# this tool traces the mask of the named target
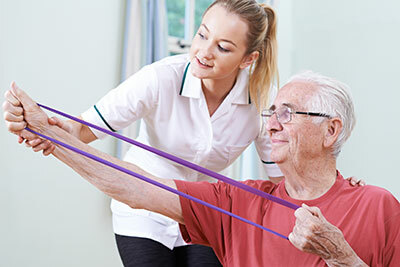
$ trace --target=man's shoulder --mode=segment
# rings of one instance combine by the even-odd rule
[[[372,185],[367,185],[363,186],[359,186],[355,192],[359,194],[363,194],[365,197],[372,198],[388,198],[394,197],[391,192],[384,188]]]
[[[387,207],[387,208],[391,207],[396,208],[400,208],[399,202],[394,196],[391,192],[384,188],[372,185],[367,185],[363,186],[357,186],[359,187],[347,186],[346,189],[341,193],[345,195],[347,191],[350,195],[351,199],[358,199],[362,203],[370,207],[375,206]]]
[[[236,191],[240,192],[244,192],[243,190],[236,186],[227,183],[222,181],[218,181],[214,183],[210,183],[205,181],[201,182],[176,181],[175,182],[180,186],[191,187],[196,188],[196,190],[211,190],[211,188],[215,192],[221,193],[223,191],[227,192],[232,193]],[[272,182],[268,180],[244,180],[239,182],[256,189],[269,193],[273,191],[277,186],[277,185]]]
[[[269,180],[254,180],[248,179],[250,180],[245,180],[241,182],[249,186],[260,190],[267,193],[274,191],[277,186],[278,185],[274,183]]]

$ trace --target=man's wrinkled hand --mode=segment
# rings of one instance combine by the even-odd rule
[[[296,222],[293,231],[289,235],[290,242],[297,248],[302,251],[318,255],[319,256],[326,261],[329,266],[351,266],[360,259],[358,257],[345,239],[340,229],[328,222],[322,214],[319,208],[315,207],[310,207],[305,204],[295,212]]]
[[[24,129],[27,126],[35,130],[40,132],[49,125],[48,121],[48,117],[32,99],[22,90],[13,82],[12,82],[10,86],[10,90],[6,91],[4,95],[5,96],[5,100],[2,106],[4,113],[4,117],[7,128],[11,133],[18,135],[18,142],[21,143],[25,140],[30,141],[39,139],[36,135]],[[44,140],[40,139],[42,143],[42,141]]]

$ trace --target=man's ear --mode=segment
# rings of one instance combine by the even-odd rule
[[[239,67],[241,69],[247,68],[249,66],[258,59],[259,55],[259,52],[257,51],[253,51],[252,53],[248,55],[243,58],[242,62]]]
[[[325,147],[329,147],[333,146],[342,130],[343,126],[342,121],[338,118],[333,118],[328,120],[327,127],[325,136],[324,145]]]

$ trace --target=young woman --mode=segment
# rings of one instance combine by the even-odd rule
[[[269,163],[269,144],[267,136],[260,133],[260,109],[266,105],[269,89],[278,76],[277,69],[276,20],[274,11],[269,7],[254,0],[216,0],[204,13],[201,25],[193,40],[189,55],[181,55],[169,57],[143,68],[105,96],[93,107],[80,116],[85,120],[113,130],[123,129],[138,119],[144,119],[137,140],[217,172],[227,168],[253,141],[270,177],[281,177],[281,172],[277,166]],[[113,200],[111,206],[113,213],[113,224],[120,255],[125,266],[221,266],[211,248],[198,245],[187,245],[182,238],[177,223],[162,215],[143,210],[135,210],[120,202]],[[208,177],[164,159],[136,147],[131,147],[124,159],[137,165],[153,175],[191,181],[211,181]],[[52,119],[52,124],[57,124],[83,141],[88,143],[98,138],[103,138],[104,134],[72,121],[62,122],[57,119]],[[55,147],[37,139],[29,142],[35,151],[43,150],[45,154],[50,154]]]

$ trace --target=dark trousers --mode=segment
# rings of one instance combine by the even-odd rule
[[[120,256],[125,267],[195,267],[214,267],[212,266],[220,267],[222,266],[219,261],[211,247],[197,245],[192,245],[177,247],[171,250],[160,243],[146,238],[132,237],[117,235],[116,233],[116,242]]]

